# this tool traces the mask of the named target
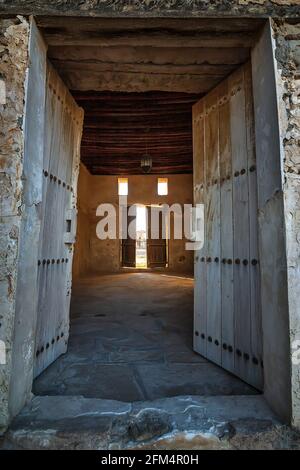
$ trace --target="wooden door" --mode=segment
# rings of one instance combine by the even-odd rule
[[[38,375],[56,359],[62,354],[66,352],[69,333],[69,313],[71,293],[73,249],[76,230],[76,212],[77,184],[80,156],[80,148],[83,120],[83,110],[79,108],[52,66],[48,63],[47,70],[44,141],[43,174],[43,195],[41,211],[41,227],[39,245],[38,276],[38,301],[36,347],[35,355],[34,376]]]
[[[201,354],[259,389],[263,388],[262,337],[260,295],[260,277],[258,253],[258,222],[256,165],[254,141],[254,127],[251,64],[248,63],[235,72],[196,104],[193,108],[194,184],[194,195],[195,203],[203,203],[205,207],[205,245],[195,256],[195,301],[194,324],[194,349]]]
[[[147,207],[148,214],[147,217],[147,264],[149,268],[162,267],[166,267],[167,261],[166,229],[164,215],[159,207],[153,207]],[[154,229],[154,220],[156,220],[156,225]]]
[[[130,207],[125,207],[123,210],[123,218],[122,222],[123,228],[123,233],[125,235],[122,241],[122,267],[136,267],[136,209],[135,205]]]

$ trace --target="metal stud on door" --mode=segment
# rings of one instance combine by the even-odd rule
[[[58,357],[66,351],[69,333],[69,317],[72,277],[73,246],[75,242],[76,224],[76,193],[80,154],[80,148],[83,120],[83,111],[76,104],[69,92],[52,66],[48,64],[47,72],[45,118],[43,170],[43,187],[42,214],[39,248],[38,275],[38,310],[34,376],[38,375]]]
[[[202,99],[193,108],[194,182],[195,202],[205,202],[205,241],[203,249],[195,257],[195,266],[196,280],[195,287],[194,350],[223,367],[259,389],[263,388],[262,353],[262,336],[260,298],[260,278],[258,252],[256,164],[255,159],[251,64],[245,64]]]

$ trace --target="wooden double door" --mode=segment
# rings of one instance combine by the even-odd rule
[[[261,390],[263,385],[262,338],[260,289],[260,276],[258,246],[258,219],[256,166],[251,64],[248,63],[235,72],[196,104],[193,109],[194,185],[194,203],[204,204],[205,212],[205,240],[203,248],[195,254],[194,350]]]
[[[147,268],[166,267],[167,263],[167,260],[166,220],[160,208],[153,206],[146,206],[146,248]],[[123,219],[124,220],[123,233],[125,236],[122,241],[122,267],[136,267],[136,254],[137,246],[136,239],[132,237],[132,234],[136,233],[136,212],[134,208],[136,206],[132,206],[129,208],[123,208],[127,213]]]

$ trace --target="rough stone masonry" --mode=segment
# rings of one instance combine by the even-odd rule
[[[6,364],[0,364],[0,429],[7,425],[9,413],[8,408],[8,401],[14,330],[15,307],[17,280],[18,252],[22,211],[22,196],[24,183],[22,179],[24,141],[23,126],[26,74],[28,63],[28,53],[29,23],[23,17],[0,20],[0,299],[1,303],[0,318],[0,340],[4,342],[6,351]]]
[[[50,1],[44,0],[28,0],[25,2],[22,0],[0,0],[0,8],[3,12],[11,14],[22,14],[27,15],[32,14],[39,15],[95,16],[119,17],[122,16],[135,16],[139,17],[148,16],[171,16],[175,17],[200,16],[271,16],[279,16],[292,17],[297,16],[298,12],[299,0],[184,0],[79,0],[54,0]]]
[[[300,345],[300,317],[299,310],[300,284],[299,280],[300,274],[300,19],[292,21],[273,20],[274,37],[276,42],[275,57],[277,61],[278,79],[278,94],[281,123],[281,137],[284,157],[283,166],[283,182],[285,213],[287,263],[288,295],[290,326],[291,354],[295,354]],[[299,418],[293,423],[299,427],[300,405],[300,366],[292,362],[291,376],[292,384],[292,399],[293,415]]]

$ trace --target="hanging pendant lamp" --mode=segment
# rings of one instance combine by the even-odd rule
[[[141,168],[144,174],[145,173],[150,173],[152,169],[152,159],[149,153],[148,152],[148,137],[149,129],[147,129],[146,132],[147,133],[146,140],[146,151],[144,155],[142,156],[141,161]]]

